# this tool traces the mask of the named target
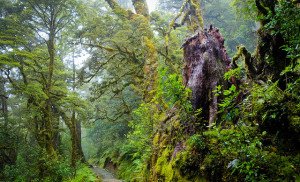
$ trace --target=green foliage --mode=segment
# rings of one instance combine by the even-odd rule
[[[167,147],[162,153],[161,156],[158,157],[157,162],[155,168],[158,173],[164,176],[165,176],[165,181],[170,181],[172,180],[174,171],[173,172],[171,161],[170,163],[169,159],[171,155],[172,151],[171,149]]]
[[[76,176],[70,177],[65,176],[63,181],[66,182],[97,182],[101,182],[101,180],[96,177],[94,172],[93,172],[91,168],[90,168],[85,164],[80,164],[77,169],[75,175]]]
[[[133,120],[128,125],[133,129],[128,135],[128,142],[124,145],[122,149],[121,156],[124,160],[120,166],[120,171],[119,173],[120,177],[127,179],[138,179],[143,177],[147,171],[147,164],[149,161],[151,154],[151,141],[153,128],[153,124],[157,119],[158,115],[157,114],[157,109],[150,104],[142,103],[133,113]]]
[[[270,20],[270,22],[265,25],[266,29],[271,32],[271,35],[275,35],[278,34],[282,35],[287,42],[288,44],[284,45],[282,48],[286,51],[288,52],[288,57],[293,59],[298,58],[300,57],[300,53],[299,55],[300,50],[299,46],[300,42],[300,20],[299,7],[296,6],[293,2],[287,1],[279,1],[275,8],[275,16],[274,14],[270,12],[269,16],[265,18]]]
[[[229,124],[220,127],[215,127],[208,131],[204,132],[208,153],[205,157],[204,161],[200,168],[205,173],[209,173],[208,178],[213,180],[221,178],[226,181],[231,181],[243,179],[245,181],[295,181],[299,172],[298,163],[299,157],[298,153],[299,147],[293,147],[298,145],[299,125],[299,63],[297,49],[294,41],[299,42],[298,37],[298,14],[296,15],[294,11],[299,11],[295,6],[288,2],[280,1],[276,6],[275,11],[276,15],[267,17],[272,20],[264,27],[266,31],[270,31],[272,35],[281,34],[287,42],[282,48],[286,50],[289,58],[293,60],[280,74],[284,77],[284,83],[280,80],[274,82],[270,81],[254,83],[249,80],[239,85],[239,91],[233,86],[227,90],[222,91],[222,87],[218,86],[215,92],[218,96],[222,96],[222,100],[219,106],[219,114],[218,121],[232,121],[235,125]],[[241,68],[235,69],[225,74],[225,79],[236,78],[241,79],[243,75],[243,65],[240,65]],[[236,97],[241,93],[243,97]],[[284,84],[286,87],[278,86]],[[287,45],[291,50],[286,49]]]
[[[237,46],[242,44],[246,46],[249,50],[253,51],[255,49],[255,45],[257,37],[255,31],[257,26],[255,22],[255,18],[251,18],[256,16],[256,9],[254,0],[215,0],[213,1],[203,1],[202,5],[204,9],[203,11],[204,21],[207,27],[211,24],[219,29],[225,39],[225,46],[227,51],[230,56],[233,56],[235,52]]]
[[[63,61],[64,57],[63,50],[59,47],[57,42],[68,45],[56,36],[68,27],[70,17],[70,13],[74,7],[73,1],[62,1],[58,0],[50,1],[15,1],[1,0],[0,16],[0,62],[1,76],[5,75],[5,85],[3,86],[7,92],[4,97],[8,96],[8,104],[4,107],[8,107],[8,126],[9,130],[20,135],[16,140],[17,145],[12,145],[11,150],[16,153],[17,157],[8,162],[3,172],[1,167],[0,173],[5,173],[5,180],[10,181],[61,181],[63,176],[67,177],[71,175],[71,169],[69,165],[69,157],[70,151],[64,151],[62,152],[58,149],[67,148],[68,143],[61,142],[60,135],[65,128],[61,123],[60,114],[60,110],[73,110],[78,111],[78,115],[83,115],[85,109],[83,100],[79,100],[79,96],[73,96],[67,86],[70,75]],[[51,40],[47,40],[53,35],[53,46],[51,46]],[[1,147],[5,145],[7,141],[0,143]],[[2,96],[3,92],[1,89],[1,107],[2,105]]]
[[[181,73],[183,52],[180,48],[188,31],[185,26],[173,28],[165,45],[165,37],[169,29],[169,22],[177,8],[172,6],[181,4],[183,0],[164,1],[163,11],[151,13],[151,23],[144,17],[119,8],[113,13],[103,1],[79,1],[80,6],[75,6],[75,2],[58,0],[52,1],[16,1],[0,0],[0,68],[5,76],[1,91],[1,106],[4,111],[4,101],[8,95],[8,125],[2,130],[2,114],[0,120],[1,124],[0,147],[1,177],[8,181],[98,181],[92,170],[85,165],[79,164],[76,172],[69,165],[71,138],[68,132],[62,133],[66,128],[61,122],[61,112],[68,114],[76,112],[76,120],[95,122],[82,122],[89,125],[87,145],[94,150],[88,152],[93,161],[103,164],[109,159],[118,166],[118,175],[126,180],[137,181],[200,181],[204,180],[217,181],[295,181],[300,172],[299,138],[300,126],[300,83],[299,34],[300,20],[299,7],[295,6],[295,1],[277,1],[274,12],[256,18],[257,8],[254,0],[227,0],[203,1],[205,23],[219,27],[225,36],[228,53],[232,53],[237,44],[243,44],[253,50],[255,45],[255,37],[254,32],[257,28],[255,18],[267,22],[261,33],[267,32],[272,36],[281,35],[285,43],[281,48],[286,51],[291,62],[281,67],[280,80],[246,80],[243,65],[229,71],[224,76],[225,80],[238,79],[241,85],[218,86],[214,93],[219,96],[217,125],[209,128],[199,127],[201,109],[194,111],[189,101],[191,92],[183,86]],[[77,86],[63,61],[65,57],[72,57],[70,49],[80,49],[73,42],[84,44],[84,48],[90,55],[79,76],[83,83],[91,81],[90,90],[71,92],[71,88]],[[48,49],[50,40],[37,34],[44,32],[48,35],[47,17],[52,14],[46,11],[59,7],[56,12],[57,39],[54,48]],[[56,152],[58,157],[51,156],[45,149],[44,143],[54,132],[58,132],[62,138]],[[49,65],[49,52],[54,51],[55,56],[54,65]],[[157,76],[144,74],[153,71],[156,75],[156,62],[160,63]],[[155,82],[153,89],[145,88],[149,81]],[[52,80],[49,81],[50,66],[54,67]],[[89,94],[92,104],[82,97]],[[72,15],[75,21],[66,21]],[[56,129],[45,128],[46,124]],[[147,94],[155,96],[145,99]],[[149,68],[145,67],[145,63],[150,63]],[[71,37],[70,32],[77,36]],[[74,47],[68,46],[71,42]]]
[[[297,178],[299,171],[298,163],[299,157],[299,147],[293,147],[299,143],[299,111],[299,60],[297,60],[297,51],[294,47],[290,47],[292,51],[296,50],[296,52],[289,51],[289,57],[296,60],[280,74],[285,77],[286,90],[279,89],[278,82],[270,82],[257,84],[244,82],[237,89],[235,85],[231,85],[229,89],[223,90],[221,85],[217,87],[214,93],[222,99],[219,104],[218,123],[225,121],[227,123],[217,127],[213,127],[208,131],[198,131],[199,133],[188,138],[186,142],[186,148],[177,153],[177,165],[172,163],[173,159],[170,160],[171,146],[162,152],[157,160],[161,165],[155,166],[159,173],[165,175],[167,170],[170,177],[173,178],[177,168],[184,172],[185,176],[196,168],[200,169],[200,175],[204,175],[210,181],[238,181],[242,180],[247,181],[293,181]],[[232,70],[225,74],[225,79],[230,80],[231,78],[240,79],[244,79],[243,64],[239,68]],[[295,25],[289,27],[286,22],[283,28],[286,32]],[[255,6],[254,1],[249,1],[249,5]],[[192,163],[190,159],[198,161],[198,164]],[[277,24],[277,26],[283,24],[283,21]],[[298,39],[290,36],[291,40]],[[283,11],[288,12],[292,10],[287,9]],[[297,33],[289,32],[293,35],[297,35]],[[283,30],[277,33],[284,34]],[[242,1],[238,3],[245,5]],[[291,15],[296,17],[299,15]]]
[[[186,143],[187,143],[187,146],[198,150],[204,150],[206,146],[203,136],[198,134],[194,134],[196,135],[193,135],[188,139]]]
[[[155,92],[156,94],[153,100],[149,103],[144,103],[140,104],[138,108],[134,110],[132,116],[133,120],[129,122],[128,126],[132,129],[127,136],[127,142],[121,149],[120,154],[121,158],[121,162],[119,166],[119,174],[121,178],[133,180],[136,179],[145,179],[148,173],[148,163],[149,163],[152,150],[152,143],[153,131],[165,120],[166,116],[165,112],[175,107],[184,111],[191,110],[191,106],[188,98],[190,91],[184,87],[182,83],[182,79],[179,75],[175,74],[169,74],[167,68],[159,68],[159,76],[157,89]]]
[[[151,13],[151,23],[153,27],[153,30],[159,34],[155,37],[156,46],[159,54],[159,58],[160,60],[164,60],[165,67],[168,67],[168,72],[171,73],[175,73],[179,74],[181,73],[181,69],[183,62],[182,56],[184,51],[180,48],[184,42],[189,29],[185,26],[178,27],[173,29],[172,30],[168,36],[165,35],[168,34],[170,21],[174,18],[174,14],[169,12],[170,11],[156,11]]]
[[[235,85],[231,85],[231,86],[229,89],[225,90],[222,91],[222,87],[218,85],[215,91],[215,95],[220,96],[220,98],[223,98],[218,105],[219,106],[218,111],[218,113],[220,117],[218,121],[222,123],[223,121],[228,122],[228,121],[235,122],[240,113],[240,110],[238,104],[238,100],[237,100],[240,93],[239,89],[238,91]]]
[[[86,150],[86,154],[90,156],[94,161],[98,161],[100,165],[104,165],[107,158],[108,158],[115,162],[119,161],[119,154],[122,153],[123,145],[127,143],[126,140],[126,136],[131,128],[128,125],[132,118],[131,112],[136,108],[140,102],[140,99],[136,93],[131,87],[126,87],[121,93],[116,96],[111,96],[115,93],[108,93],[103,95],[93,107],[96,113],[92,114],[97,118],[94,122],[89,124],[88,127],[87,136],[91,142],[89,145],[93,150],[94,152]]]
[[[188,99],[190,95],[191,91],[183,85],[182,78],[182,76],[175,73],[171,74],[168,69],[167,67],[160,67],[158,71],[159,72],[158,85],[156,98],[157,102],[159,101],[161,102],[157,104],[161,104],[163,108],[164,107],[170,109],[177,105],[185,109],[186,111],[191,110],[191,105],[188,100]]]
[[[298,89],[299,89],[299,79],[297,79],[293,82],[289,83],[287,89],[283,91],[278,87],[278,83],[271,83],[260,86],[261,85],[254,85],[253,90],[251,94],[244,104],[245,104],[244,109],[245,108],[244,112],[246,112],[248,116],[248,119],[252,120],[255,123],[260,123],[261,127],[269,130],[275,133],[277,132],[281,133],[290,132],[299,132],[299,101],[300,101]],[[248,109],[251,104],[251,111]]]
[[[239,16],[244,18],[246,19],[255,20],[257,15],[257,8],[255,2],[255,0],[234,0],[231,2],[231,6],[235,9]]]
[[[7,165],[4,171],[5,179],[9,181],[38,181],[42,180],[47,181],[55,181],[60,180],[64,177],[70,176],[72,175],[72,171],[69,165],[68,159],[61,156],[58,160],[53,160],[53,157],[49,156],[46,151],[39,148],[35,146],[26,145],[30,147],[24,148],[25,147],[20,148],[18,154],[17,159],[14,165]]]
[[[85,164],[78,163],[76,169],[70,168],[69,157],[67,156],[59,156],[58,160],[53,160],[53,157],[48,155],[45,150],[43,150],[32,143],[30,144],[26,144],[27,147],[21,146],[24,144],[19,141],[19,145],[17,159],[14,164],[6,165],[4,171],[4,180],[7,181],[67,181],[71,182],[90,181],[90,182],[98,180],[95,175],[93,171]],[[68,153],[65,154],[68,155]]]
[[[210,24],[219,28],[225,39],[225,44],[227,51],[229,55],[233,55],[235,51],[236,46],[241,44],[245,45],[248,49],[252,51],[255,49],[256,37],[255,30],[257,29],[257,25],[255,24],[256,14],[256,8],[254,0],[233,0],[235,1],[227,0],[216,0],[212,1],[208,0],[203,0],[205,1],[201,1],[201,6],[203,10],[203,16],[205,27],[209,27]],[[182,0],[159,0],[160,4],[159,9],[165,10],[159,13],[164,15],[170,13],[172,13],[174,19],[174,11],[176,15],[184,1]],[[183,35],[187,35],[187,31],[185,26],[173,30],[178,32],[181,31]],[[171,55],[173,56],[172,52],[178,52],[178,48],[182,45],[183,41],[180,46],[170,48]],[[174,59],[172,58],[169,60],[171,61],[170,68],[174,65]],[[178,33],[173,34],[178,36],[177,40],[184,41],[184,39],[181,39],[178,35]],[[181,20],[180,17],[176,23],[180,23]],[[178,72],[179,74],[181,64],[178,67]],[[169,40],[176,40],[174,36]],[[179,63],[182,63],[181,59],[178,59]],[[165,18],[169,18],[166,15]],[[168,21],[170,22],[171,17]],[[163,28],[158,29],[162,30]],[[165,36],[164,34],[161,36]]]
[[[272,83],[262,86],[256,85],[254,86],[253,91],[251,95],[253,110],[253,115],[258,117],[262,116],[263,121],[266,121],[273,118],[275,119],[277,115],[277,113],[282,111],[281,108],[276,111],[277,110],[271,110],[269,109],[272,108],[278,108],[276,107],[272,107],[270,106],[274,104],[281,104],[279,103],[285,104],[282,102],[284,98],[283,92],[278,88],[278,83]],[[266,110],[269,110],[269,112],[266,112]],[[264,115],[261,114],[265,113],[264,114]]]
[[[37,161],[32,159],[38,156],[37,155],[35,151],[29,151],[30,155],[27,156],[27,158],[19,154],[17,157],[16,164],[14,165],[6,166],[5,170],[4,171],[5,177],[3,178],[9,181],[28,181],[37,180],[39,172],[37,166]],[[31,160],[30,162],[26,161],[29,157]]]
[[[134,163],[130,160],[122,160],[119,166],[118,175],[121,178],[126,180],[127,181],[132,181],[136,180],[137,181],[144,181],[146,177],[145,177],[146,175],[142,172],[140,168],[143,162],[144,161],[137,160],[136,159]]]
[[[156,109],[150,104],[143,103],[133,112],[134,116],[133,121],[129,123],[129,126],[134,130],[127,136],[131,139],[130,141],[132,145],[137,146],[133,148],[136,148],[141,149],[147,147],[150,143],[151,133],[154,121],[155,121],[155,117],[157,114],[155,113]],[[144,152],[140,151],[141,153],[137,155],[139,155],[143,153]]]
[[[241,67],[237,67],[239,68],[231,69],[224,74],[224,79],[226,80],[230,80],[232,77],[236,79],[241,79],[243,75],[243,71]]]
[[[298,168],[295,168],[299,159],[299,155],[293,156],[282,156],[276,152],[276,149],[270,146],[266,146],[262,143],[268,136],[266,131],[259,133],[256,127],[244,126],[231,127],[230,129],[225,129],[215,128],[210,131],[204,132],[204,135],[208,143],[208,147],[210,155],[207,155],[203,164],[202,170],[215,171],[210,174],[216,177],[219,175],[228,180],[241,179],[248,181],[259,181],[290,180],[294,179],[298,172]],[[212,180],[213,176],[211,176]]]

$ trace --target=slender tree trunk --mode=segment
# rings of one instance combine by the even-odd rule
[[[45,111],[44,116],[45,114],[44,121],[44,127],[45,131],[46,131],[44,135],[45,143],[45,147],[47,151],[48,154],[51,155],[56,156],[55,148],[53,144],[54,137],[53,128],[53,107],[51,99],[52,83],[53,72],[54,68],[55,54],[55,32],[55,28],[50,26],[50,30],[49,39],[47,43],[48,52],[49,56],[48,73],[48,81],[47,81],[45,93],[47,94],[48,98],[46,102]]]
[[[49,28],[48,26],[49,34],[49,38],[47,42],[47,48],[49,56],[48,73],[48,77],[46,85],[45,92],[48,97],[46,101],[45,111],[44,116],[44,130],[46,131],[44,135],[45,143],[45,147],[47,151],[48,154],[54,156],[54,158],[57,158],[57,156],[54,143],[54,136],[55,134],[53,126],[54,124],[54,120],[53,116],[54,108],[52,101],[52,86],[54,69],[56,53],[55,46],[55,38],[57,25],[56,22],[57,20],[55,7],[51,6],[50,5]]]
[[[74,168],[76,166],[76,162],[79,161],[84,163],[85,161],[85,159],[81,144],[81,124],[80,120],[77,120],[76,117],[76,112],[74,108],[73,109],[72,114],[70,127],[69,128],[71,133],[72,147],[72,153],[71,164]],[[73,73],[73,83],[72,88],[74,93],[76,89],[76,83],[75,85],[76,79],[76,69],[74,52],[73,50],[73,59],[72,63]]]
[[[60,128],[60,118],[58,110],[55,106],[53,109],[53,120],[54,118],[53,123],[53,145],[56,152],[57,150],[57,153],[61,153],[63,151],[60,151],[61,137],[59,130]]]
[[[4,128],[7,129],[8,125],[8,114],[7,99],[5,85],[6,82],[3,76],[2,71],[0,71],[0,91],[1,107],[2,115],[4,119]]]
[[[71,164],[74,168],[76,166],[76,162],[79,161],[84,163],[85,161],[84,155],[82,150],[81,141],[81,126],[80,121],[77,121],[76,118],[76,113],[74,112],[73,111],[71,119],[70,132],[71,132],[72,148]]]

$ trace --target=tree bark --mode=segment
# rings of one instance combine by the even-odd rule
[[[54,155],[56,159],[56,154],[55,147],[53,144],[54,139],[53,122],[54,122],[53,117],[53,109],[51,90],[52,92],[52,85],[54,68],[55,56],[55,41],[56,23],[55,10],[52,6],[51,8],[50,15],[49,34],[49,39],[47,42],[47,47],[49,56],[48,73],[48,78],[45,90],[45,92],[48,97],[47,102],[46,100],[45,117],[45,129],[46,133],[45,138],[45,143],[48,154],[53,155]]]
[[[76,114],[74,111],[72,114],[71,120],[71,124],[70,129],[69,127],[71,133],[72,147],[71,165],[73,167],[77,166],[76,165],[76,162],[79,161],[84,163],[85,162],[85,158],[83,152],[81,144],[81,124],[79,120],[76,120]]]
[[[59,111],[60,114],[65,123],[69,129],[71,136],[72,145],[71,158],[71,165],[72,167],[76,167],[76,163],[77,161],[86,162],[85,159],[81,144],[81,125],[80,121],[76,119],[76,114],[74,110],[72,113],[72,115],[70,119],[65,112],[61,111]]]
[[[0,93],[1,105],[1,109],[2,113],[1,113],[4,120],[4,128],[7,129],[8,127],[8,112],[7,101],[8,97],[6,95],[5,82],[6,84],[5,77],[4,79],[3,74],[1,70],[0,72]]]
[[[72,167],[76,167],[76,162],[79,161],[83,163],[85,163],[86,162],[82,148],[81,141],[81,121],[77,119],[76,118],[76,112],[74,108],[73,109],[71,118],[71,122],[69,126],[69,129],[71,133],[72,147],[71,165]],[[76,70],[75,59],[74,50],[73,52],[72,70],[73,72],[73,82],[72,89],[74,93],[76,89],[76,83],[75,85],[76,79]]]
[[[210,127],[216,119],[218,99],[213,92],[218,84],[224,85],[223,75],[229,68],[230,64],[230,60],[228,56],[224,47],[224,39],[220,34],[218,29],[211,26],[210,30],[205,30],[201,31],[194,36],[188,39],[183,46],[184,51],[184,55],[185,65],[183,72],[183,76],[184,84],[192,90],[192,98],[191,98],[193,107],[195,110],[202,109],[202,117],[209,122]]]

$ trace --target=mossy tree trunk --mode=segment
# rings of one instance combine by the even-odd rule
[[[53,74],[55,68],[54,66],[56,54],[55,45],[55,37],[57,34],[57,25],[58,21],[57,16],[58,7],[56,7],[52,4],[48,4],[45,8],[49,8],[49,13],[48,11],[47,13],[45,9],[40,9],[40,11],[44,12],[45,12],[43,16],[48,17],[48,21],[46,20],[44,21],[45,25],[47,25],[48,35],[48,39],[46,42],[48,54],[49,56],[48,71],[47,76],[48,74],[47,82],[45,86],[45,90],[44,91],[48,98],[47,99],[45,103],[45,107],[43,110],[44,114],[43,112],[44,117],[42,127],[43,132],[42,136],[38,136],[43,140],[47,153],[57,159],[57,155],[54,144],[54,132],[53,127],[54,123],[53,112],[52,90]],[[32,4],[32,8],[39,12],[37,9],[39,6],[36,4]],[[40,18],[44,19],[43,17]]]
[[[74,111],[72,114],[71,120],[71,124],[69,127],[71,133],[72,149],[71,164],[74,168],[76,166],[76,162],[78,162],[79,161],[84,163],[85,162],[85,158],[83,152],[81,144],[81,122],[77,119],[76,118],[76,114]]]
[[[86,162],[82,148],[81,141],[81,122],[80,120],[76,118],[76,112],[74,108],[73,109],[72,114],[70,122],[67,121],[67,125],[70,131],[71,135],[72,146],[71,164],[72,167],[76,167],[76,162],[80,161],[81,162],[83,163]],[[72,89],[74,93],[76,89],[76,69],[74,53],[73,51],[73,58],[72,67],[73,74],[72,76],[73,82]]]
[[[115,14],[122,19],[126,18],[125,19],[133,22],[136,21],[140,21],[140,26],[146,26],[142,28],[147,32],[143,37],[141,44],[147,49],[147,53],[144,55],[145,59],[143,67],[144,75],[144,83],[140,85],[142,91],[143,89],[143,97],[146,102],[150,102],[155,93],[153,92],[156,88],[157,74],[158,60],[156,47],[153,40],[153,34],[152,30],[150,26],[150,21],[149,12],[147,4],[145,0],[132,0],[133,5],[136,13],[131,12],[133,11],[123,9],[115,0],[106,0],[106,1],[112,9]]]
[[[67,116],[66,112],[60,111],[60,114],[62,118],[67,126],[70,132],[71,136],[71,165],[72,167],[76,167],[76,162],[80,162],[79,161],[84,163],[86,162],[85,159],[81,144],[81,123],[76,117],[76,112],[74,111],[72,111],[72,113],[71,117]]]

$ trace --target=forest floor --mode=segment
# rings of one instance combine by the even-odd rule
[[[122,180],[119,180],[115,178],[113,174],[112,174],[106,170],[95,166],[92,167],[94,168],[92,168],[95,174],[102,179],[102,182],[122,182]]]

